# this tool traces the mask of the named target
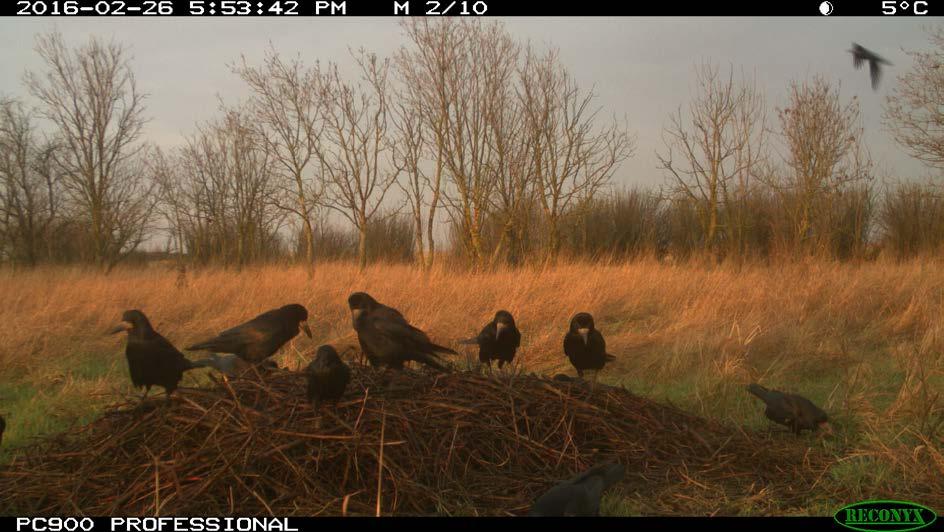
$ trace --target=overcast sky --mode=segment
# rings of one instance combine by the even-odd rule
[[[514,36],[559,47],[564,62],[584,86],[595,86],[602,109],[627,118],[630,128],[639,137],[636,155],[624,164],[616,178],[620,183],[649,185],[661,183],[663,176],[656,167],[655,150],[662,147],[661,131],[669,114],[690,98],[693,81],[693,65],[706,59],[754,72],[771,105],[782,105],[788,83],[818,74],[840,84],[843,97],[858,96],[869,149],[882,170],[891,176],[920,177],[929,173],[899,148],[881,125],[882,103],[901,74],[910,68],[911,60],[902,50],[929,48],[921,17],[820,18],[516,18],[503,21]],[[289,19],[265,18],[187,19],[90,19],[10,18],[0,21],[0,59],[5,75],[0,78],[0,95],[25,95],[21,72],[42,67],[33,48],[35,34],[58,28],[70,44],[80,44],[92,35],[114,39],[132,46],[134,68],[141,88],[149,94],[147,138],[165,146],[177,145],[192,129],[195,121],[213,118],[218,95],[230,101],[245,95],[245,90],[226,65],[243,54],[257,63],[269,41],[283,54],[301,53],[306,60],[347,60],[347,46],[362,46],[385,55],[405,41],[395,18],[301,18]],[[891,61],[878,91],[871,90],[867,68],[855,70],[848,50],[854,40]]]

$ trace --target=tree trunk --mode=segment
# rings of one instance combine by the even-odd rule
[[[367,265],[367,231],[366,224],[362,224],[359,228],[358,257],[359,268],[363,271]]]
[[[313,228],[309,218],[306,216],[303,220],[303,230],[305,241],[305,250],[306,270],[309,278],[313,277],[314,273],[314,237]]]

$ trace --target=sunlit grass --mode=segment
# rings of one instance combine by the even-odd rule
[[[440,267],[426,274],[404,265],[375,265],[362,272],[346,263],[321,264],[311,278],[302,268],[273,266],[235,270],[209,269],[189,273],[185,287],[177,287],[177,272],[163,267],[118,270],[107,276],[83,269],[52,268],[33,271],[0,271],[0,292],[6,297],[0,313],[0,411],[9,422],[0,461],[38,436],[90,421],[102,408],[132,393],[123,352],[124,337],[104,334],[127,308],[143,309],[158,330],[181,348],[277,306],[296,301],[308,306],[314,340],[300,336],[277,357],[280,365],[299,370],[319,343],[356,345],[346,304],[347,295],[360,289],[399,309],[438,343],[454,346],[462,355],[455,361],[465,368],[475,351],[454,342],[472,336],[499,308],[512,311],[524,336],[517,371],[574,374],[562,352],[562,337],[573,313],[591,311],[617,361],[601,373],[600,380],[726,423],[760,431],[774,431],[803,445],[823,447],[838,459],[820,485],[824,492],[795,514],[822,514],[847,497],[886,496],[908,497],[940,509],[944,500],[944,398],[937,391],[944,390],[944,269],[939,262],[916,261],[898,264],[881,262],[861,264],[818,263],[747,267],[664,266],[654,262],[601,265],[576,264],[478,273]],[[751,380],[806,396],[829,411],[837,431],[833,438],[805,435],[798,439],[764,419],[760,402],[743,390]],[[604,514],[638,516],[642,494],[621,493],[604,500]],[[724,501],[724,508],[736,513],[764,513],[763,493],[754,501]],[[207,379],[200,372],[186,377],[183,386],[198,386]]]

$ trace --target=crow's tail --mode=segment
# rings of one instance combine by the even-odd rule
[[[433,354],[425,353],[418,353],[414,356],[413,360],[419,362],[443,372],[449,372],[449,368],[444,365],[440,359]]]
[[[460,354],[454,350],[450,348],[431,343],[430,342],[430,346],[434,352],[445,353],[455,355]]]

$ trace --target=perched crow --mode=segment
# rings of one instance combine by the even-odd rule
[[[598,516],[602,493],[608,488],[622,479],[625,473],[625,467],[618,463],[606,463],[594,467],[570,479],[556,485],[536,500],[532,506],[529,516]]]
[[[259,363],[276,353],[282,346],[297,335],[301,328],[310,339],[312,335],[307,323],[308,313],[305,307],[299,304],[290,304],[264,313],[247,322],[222,332],[215,338],[187,347],[187,351],[200,350],[234,354],[247,362]]]
[[[827,414],[807,399],[795,394],[789,394],[774,390],[770,390],[754,383],[747,386],[748,391],[766,403],[765,416],[772,421],[790,428],[795,434],[799,435],[801,430],[815,431],[821,427],[828,432],[832,433]]]
[[[405,361],[414,360],[443,371],[447,370],[435,353],[458,354],[454,350],[432,343],[426,333],[408,323],[400,312],[379,303],[367,293],[357,292],[350,295],[348,301],[352,314],[352,322],[363,351],[373,366],[385,366],[396,369],[402,369]]]
[[[505,363],[511,363],[520,344],[521,335],[510,312],[501,309],[495,315],[493,320],[485,325],[477,337],[458,342],[467,345],[479,345],[479,361],[491,367],[492,360],[498,360],[498,367],[502,368]]]
[[[870,72],[871,82],[873,90],[877,89],[881,74],[881,64],[891,65],[893,64],[856,43],[852,43],[852,49],[848,50],[853,56],[853,65],[857,70],[861,68],[863,62],[868,61]]]
[[[193,366],[205,367],[209,367],[227,375],[233,377],[241,375],[252,367],[251,364],[233,354],[224,354],[213,353],[207,358],[193,361]],[[271,360],[266,360],[262,363],[262,367],[266,369],[278,369],[277,364]]]
[[[164,387],[168,400],[182,378],[183,372],[204,365],[191,362],[166,339],[154,330],[144,313],[138,310],[128,310],[122,314],[122,323],[110,330],[108,334],[116,334],[123,331],[128,333],[126,350],[125,352],[132,382],[136,388],[145,387],[143,398],[147,396],[152,386]]]
[[[349,306],[351,306],[352,297],[359,301],[363,298],[362,306],[370,306],[372,314],[376,317],[381,317],[392,322],[400,322],[407,323],[405,317],[398,310],[380,303],[367,294],[361,292],[352,294],[349,298]],[[358,333],[358,340],[361,351],[368,360],[371,366],[377,367],[382,364]],[[351,307],[353,317],[353,307]],[[354,326],[356,331],[356,322]]]
[[[315,359],[309,364],[306,371],[307,377],[307,395],[309,400],[316,409],[322,401],[337,402],[343,394],[351,378],[351,370],[341,359],[335,348],[329,345],[323,345],[318,348]]]
[[[564,351],[581,378],[586,370],[600,371],[607,362],[615,360],[613,356],[606,353],[606,345],[603,336],[594,326],[593,317],[588,313],[580,312],[572,318],[569,329],[564,338]]]
[[[2,444],[2,439],[6,424],[5,419],[1,414],[0,417],[0,444]]]

